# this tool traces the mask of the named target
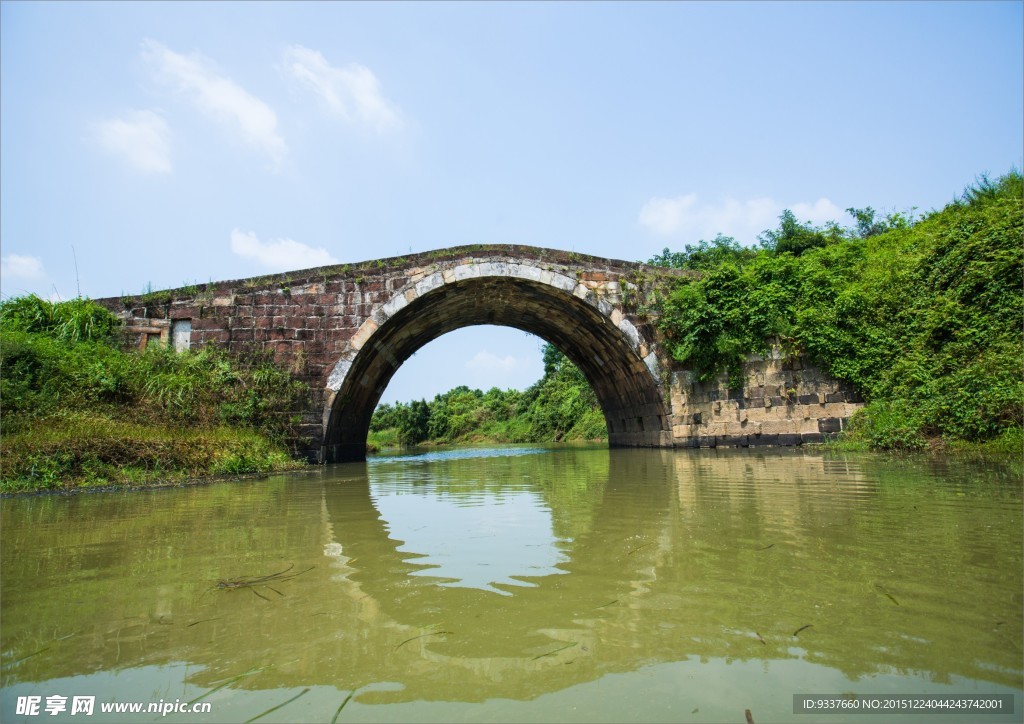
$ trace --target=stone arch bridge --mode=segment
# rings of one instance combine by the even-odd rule
[[[155,338],[179,348],[215,345],[240,356],[267,349],[311,386],[311,398],[303,416],[301,453],[325,463],[362,459],[371,415],[394,372],[419,348],[443,334],[465,326],[489,324],[513,327],[538,335],[561,349],[586,375],[603,410],[611,446],[648,447],[797,444],[816,441],[841,428],[856,402],[851,394],[794,361],[751,359],[749,383],[742,391],[725,391],[721,384],[697,384],[685,370],[675,369],[659,347],[656,330],[623,299],[642,277],[680,273],[629,262],[540,248],[510,245],[462,246],[403,257],[332,266],[99,301],[120,315],[142,346]]]

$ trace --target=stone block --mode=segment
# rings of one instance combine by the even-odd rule
[[[839,418],[831,417],[819,418],[817,422],[818,424],[818,430],[820,433],[827,434],[837,433],[841,431],[841,423]]]
[[[227,330],[220,329],[216,330],[203,330],[199,332],[199,340],[200,344],[223,343],[227,343],[230,338],[230,332]],[[196,332],[194,328],[192,332]]]
[[[761,423],[761,433],[778,435],[785,434],[794,434],[798,432],[798,424],[792,421],[769,420]]]

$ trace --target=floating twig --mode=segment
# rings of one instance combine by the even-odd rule
[[[793,636],[796,637],[800,632],[810,628],[814,626],[812,624],[808,624],[801,627],[794,631]]]
[[[572,642],[556,649],[539,655],[534,657],[530,660],[535,660],[552,655],[566,649],[576,646],[579,642]]]
[[[454,632],[446,631],[437,631],[433,632],[426,633],[409,638],[399,644],[395,648],[395,650],[412,641],[425,637],[446,634],[451,634]]]
[[[8,664],[5,664],[4,668],[10,667],[22,662],[27,659],[44,652],[49,650],[50,646],[47,646]]]
[[[354,695],[356,690],[351,691],[338,708],[335,714],[332,718],[330,724],[336,724],[338,718],[341,712]]]
[[[594,609],[595,610],[610,606],[618,602],[619,600],[620,599],[617,599],[610,601],[607,603],[599,606]]]
[[[191,705],[239,680],[247,677],[262,670],[267,667],[258,667],[238,675],[230,678],[196,698],[187,703]]]
[[[761,548],[755,549],[758,551],[762,551],[767,550],[773,547],[774,547],[774,543]]]
[[[279,572],[263,576],[250,576],[218,581],[214,588],[225,590],[232,590],[242,588],[248,588],[256,595],[265,600],[270,600],[256,590],[256,586],[265,586],[282,597],[286,595],[269,584],[274,583],[289,581],[313,569],[315,565],[296,573],[289,573],[294,566],[293,564]]]
[[[190,627],[206,622],[219,620],[223,617],[215,617],[215,618],[200,620],[190,623],[185,627]]]
[[[880,584],[875,584],[876,590],[884,595],[892,601],[895,605],[899,606],[901,605],[895,597],[890,593]]]
[[[765,640],[758,632],[754,632],[756,637],[762,644],[767,645]]]
[[[292,702],[302,696],[310,690],[309,688],[304,688],[301,692],[284,702],[273,707],[250,719],[245,723],[247,724],[263,717],[264,716],[277,710]]]
[[[628,556],[632,555],[640,550],[644,549],[655,544],[651,542],[633,549],[626,554]]]

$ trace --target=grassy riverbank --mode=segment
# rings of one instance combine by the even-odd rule
[[[2,493],[178,483],[202,477],[249,474],[301,467],[285,446],[295,420],[291,417],[306,389],[266,358],[249,360],[246,365],[211,350],[177,353],[161,347],[127,351],[120,345],[118,320],[102,307],[82,298],[56,304],[29,295],[0,303],[0,429],[0,489]]]

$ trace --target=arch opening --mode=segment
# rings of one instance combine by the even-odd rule
[[[378,314],[381,323],[370,320],[368,336],[350,345],[349,356],[336,367],[337,388],[328,388],[324,416],[324,438],[321,456],[326,463],[364,459],[366,439],[373,411],[395,372],[417,350],[445,333],[464,327],[485,324],[505,326],[532,333],[556,346],[579,368],[594,391],[607,423],[610,446],[659,446],[670,435],[659,383],[638,350],[639,343],[613,322],[611,304],[568,292],[565,284],[557,286],[534,279],[497,275],[464,278],[437,285],[408,302],[401,291],[386,305],[398,310],[388,316]]]

